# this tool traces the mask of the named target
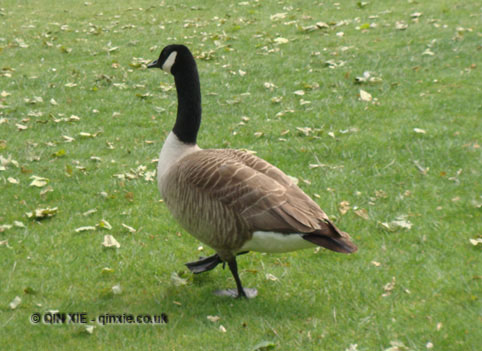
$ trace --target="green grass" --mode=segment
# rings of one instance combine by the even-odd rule
[[[272,342],[274,350],[346,350],[386,350],[396,340],[412,350],[453,350],[479,350],[481,343],[481,251],[468,240],[480,238],[481,172],[480,6],[477,1],[371,1],[359,6],[357,1],[320,2],[294,1],[143,1],[132,2],[2,1],[0,8],[0,155],[18,161],[0,172],[0,287],[0,349],[61,349],[250,350],[263,341]],[[175,119],[176,99],[172,76],[147,70],[136,58],[155,59],[164,45],[175,42],[187,44],[198,57],[203,97],[203,122],[198,140],[202,147],[248,148],[300,180],[300,184],[343,229],[352,234],[360,252],[347,256],[325,251],[306,250],[282,255],[249,254],[238,259],[244,286],[259,288],[259,297],[249,301],[233,301],[212,296],[213,289],[235,286],[229,270],[217,269],[205,275],[192,277],[182,264],[197,258],[199,243],[180,228],[160,201],[155,182],[115,177],[143,165],[153,172],[156,158]],[[96,326],[92,335],[81,325],[33,325],[28,321],[32,312],[87,312],[90,318],[107,313],[168,314],[169,324],[161,326]],[[24,213],[44,207],[58,207],[57,215],[35,222]],[[388,232],[381,223],[389,223],[402,214],[414,226]],[[382,79],[380,83],[358,85],[353,82],[366,71]],[[76,227],[97,225],[104,218],[114,228],[76,233]],[[103,235],[112,234],[122,245],[116,250],[102,248]],[[48,184],[41,188],[29,186],[32,175],[48,178]],[[176,287],[170,277],[174,271],[187,279],[187,285]],[[323,20],[330,28],[308,31],[303,29]],[[360,101],[360,88],[371,94],[375,102]],[[343,216],[338,209],[342,201],[349,201],[350,209]],[[18,295],[23,301],[14,311],[8,305]],[[116,283],[123,287],[120,295],[109,292]],[[397,20],[409,25],[404,31],[394,28]],[[356,209],[366,209],[368,220],[356,215]],[[396,285],[384,296],[386,284],[394,279]],[[296,127],[314,129],[307,137]],[[57,120],[77,115],[80,121]],[[329,166],[310,169],[318,161]],[[208,315],[221,317],[216,323],[207,319]],[[271,90],[263,86],[267,81],[277,86]],[[267,273],[278,277],[277,282],[266,278]],[[276,38],[287,38],[288,43],[276,43]],[[138,230],[131,234],[122,223]],[[331,69],[325,62],[332,60],[337,66]],[[97,135],[93,137],[80,137],[81,132]],[[279,103],[271,102],[272,97],[283,97]],[[37,96],[44,102],[28,103]],[[283,12],[285,18],[269,18]],[[104,266],[114,271],[103,275]],[[293,94],[304,89],[305,96]],[[243,116],[250,119],[240,126]],[[67,143],[63,136],[76,139]]]

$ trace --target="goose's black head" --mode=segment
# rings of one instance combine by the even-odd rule
[[[148,68],[159,68],[165,71],[174,75],[178,72],[184,68],[195,66],[195,62],[193,57],[191,53],[187,47],[183,45],[177,44],[173,44],[165,47],[162,51],[158,59],[147,65]]]

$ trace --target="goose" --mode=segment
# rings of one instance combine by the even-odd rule
[[[236,284],[236,289],[217,290],[216,295],[251,298],[257,295],[257,289],[243,288],[238,271],[236,257],[249,251],[280,253],[320,246],[339,253],[353,253],[358,249],[348,234],[338,229],[319,206],[295,184],[292,179],[275,166],[249,152],[233,149],[201,149],[196,143],[201,121],[201,96],[199,76],[195,59],[187,46],[172,43],[163,49],[158,59],[148,64],[147,68],[159,68],[173,75],[177,93],[178,103],[176,120],[161,149],[157,167],[157,182],[161,197],[174,218],[192,235],[200,241],[215,250],[216,254],[185,264],[195,274],[212,270],[219,264],[228,265]]]

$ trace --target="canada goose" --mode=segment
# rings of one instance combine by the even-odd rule
[[[237,270],[236,256],[249,251],[278,253],[319,246],[341,253],[353,253],[358,248],[352,243],[348,234],[337,229],[320,207],[309,197],[281,170],[260,158],[244,151],[231,149],[200,149],[196,141],[201,119],[201,98],[199,78],[196,63],[189,49],[183,45],[169,45],[163,49],[158,59],[149,64],[148,68],[160,68],[174,76],[178,99],[178,107],[176,121],[161,150],[157,168],[157,180],[160,193],[173,216],[189,233],[216,251],[214,255],[185,265],[194,273],[201,273],[212,269],[220,263],[228,263],[238,289],[219,290],[217,294],[238,297],[254,297],[258,292],[254,289],[243,289]]]

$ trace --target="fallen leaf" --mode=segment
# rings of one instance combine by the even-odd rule
[[[384,288],[384,294],[383,292],[382,296],[385,297],[389,296],[392,292],[395,286],[396,282],[396,278],[394,277],[392,277],[392,281],[384,285],[383,290]]]
[[[277,13],[273,15],[270,16],[270,20],[274,21],[277,20],[278,20],[286,18],[287,14],[286,12],[282,13]]]
[[[9,224],[2,224],[4,225],[0,225],[0,232],[4,232],[4,231],[12,228],[13,226]]]
[[[219,328],[220,331],[224,333],[226,333],[226,328],[222,325],[220,325]]]
[[[350,203],[347,201],[341,201],[339,204],[339,205],[338,209],[341,214],[341,215],[345,215],[350,209]]]
[[[277,87],[272,83],[270,82],[266,82],[263,84],[266,89],[274,90],[273,89]]]
[[[103,269],[102,267],[101,274],[106,275],[108,275],[114,273],[114,269],[108,267],[104,267]]]
[[[90,334],[94,334],[93,333],[95,326],[91,325],[85,325],[85,329],[86,333]]]
[[[208,314],[207,319],[212,322],[216,322],[220,320],[220,317],[218,316],[213,316],[209,315]]]
[[[129,231],[129,232],[134,233],[137,231],[137,230],[132,227],[129,226],[123,223],[121,225]]]
[[[19,221],[14,221],[13,224],[16,227],[21,228],[25,228],[25,224],[23,222]]]
[[[362,76],[359,76],[355,77],[355,83],[358,84],[370,83],[373,84],[380,83],[382,82],[382,78],[374,75],[370,72],[369,71],[365,71]]]
[[[410,230],[413,225],[410,221],[407,220],[407,215],[401,215],[397,217],[393,221],[389,222],[384,222],[380,224],[386,229],[390,231],[395,231],[401,228],[402,229]]]
[[[289,40],[285,38],[279,37],[275,39],[274,38],[274,42],[279,45],[281,44],[285,44],[289,42]]]
[[[358,216],[366,220],[370,220],[369,219],[368,211],[366,209],[362,208],[361,209],[355,210],[354,213]]]
[[[171,280],[175,286],[179,286],[186,285],[187,283],[187,279],[183,278],[180,277],[177,272],[173,272],[171,275]]]
[[[408,24],[404,23],[406,22],[400,21],[396,21],[395,25],[395,29],[400,30],[404,30],[408,28]]]
[[[112,227],[108,221],[104,219],[102,219],[97,225],[101,228],[109,230],[113,229],[112,228]]]
[[[304,135],[309,136],[309,134],[313,131],[312,128],[308,127],[296,127],[296,129],[304,134]]]
[[[409,351],[409,348],[402,343],[403,342],[395,341],[391,341],[390,344],[392,346],[384,350],[385,351]]]
[[[84,226],[82,227],[77,228],[76,227],[75,232],[92,231],[95,231],[96,229],[96,227],[94,226]]]
[[[22,299],[18,296],[16,296],[9,304],[10,309],[14,310],[15,309],[19,306],[22,301]]]
[[[67,154],[66,153],[65,149],[61,149],[56,152],[51,155],[58,158],[63,157]]]
[[[482,238],[478,238],[474,239],[470,238],[472,239],[469,239],[470,243],[475,246],[479,245],[480,243],[482,246]]]
[[[27,212],[26,215],[29,218],[37,219],[38,220],[52,217],[57,214],[58,210],[57,206],[52,208],[48,207],[46,208],[38,208],[31,212]]]
[[[65,135],[62,136],[62,137],[65,141],[66,142],[68,143],[74,141],[75,139],[69,136]]]
[[[363,101],[369,102],[372,101],[372,95],[369,93],[361,89],[359,90],[360,98]]]
[[[33,175],[33,176],[30,177],[30,179],[33,179],[29,186],[42,187],[43,187],[48,184],[48,179],[46,178]]]
[[[8,177],[7,180],[9,183],[14,184],[20,184],[20,181],[17,179],[12,177]]]
[[[109,248],[111,247],[120,248],[120,245],[118,241],[111,235],[105,235],[104,238],[104,240],[102,244],[105,247]]]
[[[267,273],[266,275],[266,279],[273,281],[277,281],[278,279],[277,277],[270,273]]]
[[[48,186],[41,191],[40,192],[39,194],[42,196],[49,192],[53,192],[54,189],[50,186]]]
[[[10,249],[13,247],[9,246],[8,241],[9,240],[3,240],[1,241],[0,242],[0,247],[3,246],[4,246]],[[2,232],[1,227],[0,225],[0,232]]]
[[[415,166],[420,173],[424,175],[427,175],[430,168],[428,167],[426,167],[426,168],[421,165],[418,160],[414,160],[413,162]]]
[[[121,294],[122,290],[121,286],[119,285],[121,284],[116,284],[118,285],[114,285],[111,289],[112,289],[112,293],[115,295]]]
[[[372,264],[377,267],[381,266],[381,263],[376,261],[371,261],[371,265]]]

